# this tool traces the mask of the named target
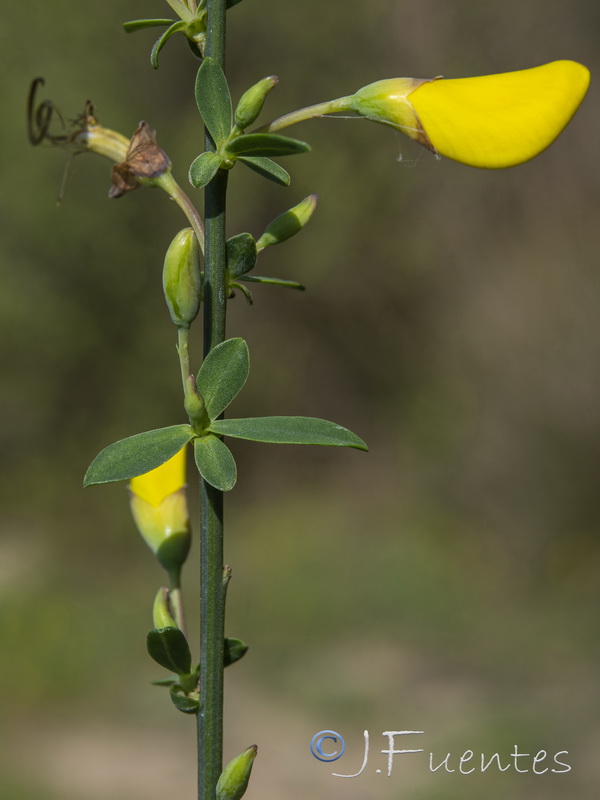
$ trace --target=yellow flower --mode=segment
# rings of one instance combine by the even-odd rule
[[[422,80],[406,78],[379,81],[362,88],[351,99],[351,109],[368,118],[399,129],[434,152],[468,165],[483,168],[502,168],[517,165],[533,158],[549,146],[567,125],[586,94],[590,78],[587,68],[576,62],[563,60],[526,70],[471,78]]]
[[[185,459],[186,449],[184,448],[159,467],[130,481],[130,503],[133,516],[139,531],[162,565],[167,570],[177,569],[184,563],[190,548],[190,529],[186,495],[185,468]]]

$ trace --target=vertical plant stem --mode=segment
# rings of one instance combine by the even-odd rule
[[[223,494],[200,478],[200,567],[201,585],[200,664],[200,710],[197,717],[198,751],[198,800],[214,800],[216,785],[222,769],[223,705],[223,676],[225,589],[223,578]],[[205,270],[204,293],[204,355],[225,339],[226,295],[225,279],[226,255],[225,211],[228,173],[220,169],[205,190]],[[215,58],[224,69],[225,40],[225,0],[208,0],[208,18],[206,40],[206,55]],[[206,133],[206,148],[214,151],[214,143]]]

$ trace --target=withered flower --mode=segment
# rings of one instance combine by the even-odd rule
[[[109,193],[109,198],[117,198],[139,187],[144,180],[159,178],[171,168],[171,162],[168,156],[157,144],[155,132],[145,121],[141,121],[130,140],[125,159],[121,162],[114,165],[112,169],[112,183]]]

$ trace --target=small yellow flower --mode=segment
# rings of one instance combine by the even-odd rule
[[[186,448],[184,448],[160,467],[130,480],[130,504],[132,513],[139,531],[162,565],[166,570],[177,569],[184,563],[190,548],[190,527],[186,496],[185,461]]]
[[[368,118],[399,129],[434,152],[471,166],[494,169],[512,166],[528,161],[546,149],[557,137],[568,123],[584,98],[589,85],[590,75],[586,67],[576,62],[564,60],[525,70],[471,78],[422,80],[402,78],[379,81],[362,88],[351,99],[351,109]]]

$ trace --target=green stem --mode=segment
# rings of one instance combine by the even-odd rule
[[[156,182],[177,204],[182,210],[186,216],[197,237],[202,252],[204,253],[204,241],[205,237],[204,230],[204,226],[200,215],[191,200],[175,180],[169,171],[158,178]]]
[[[201,706],[197,718],[198,752],[198,800],[214,800],[217,782],[222,770],[224,637],[225,587],[223,581],[223,494],[200,478],[200,568],[201,586],[200,609],[200,690]],[[226,259],[225,210],[228,173],[220,169],[205,190],[205,270],[204,293],[204,355],[225,339],[226,297],[225,277]],[[224,68],[225,44],[225,0],[208,0],[207,13],[206,55],[215,59]],[[214,151],[214,143],[206,132],[206,149]]]
[[[225,339],[226,317],[226,293],[225,289],[226,261],[225,204],[229,171],[220,169],[205,190],[205,267],[204,290],[204,356]],[[206,147],[210,146],[207,140]]]
[[[253,132],[273,132],[300,122],[338,112],[345,111],[351,111],[351,96],[348,96],[302,108],[278,118],[273,121],[254,130]]]
[[[184,396],[188,391],[188,380],[190,373],[189,340],[189,329],[180,327],[178,330],[178,339],[177,350],[179,357],[182,381]]]

